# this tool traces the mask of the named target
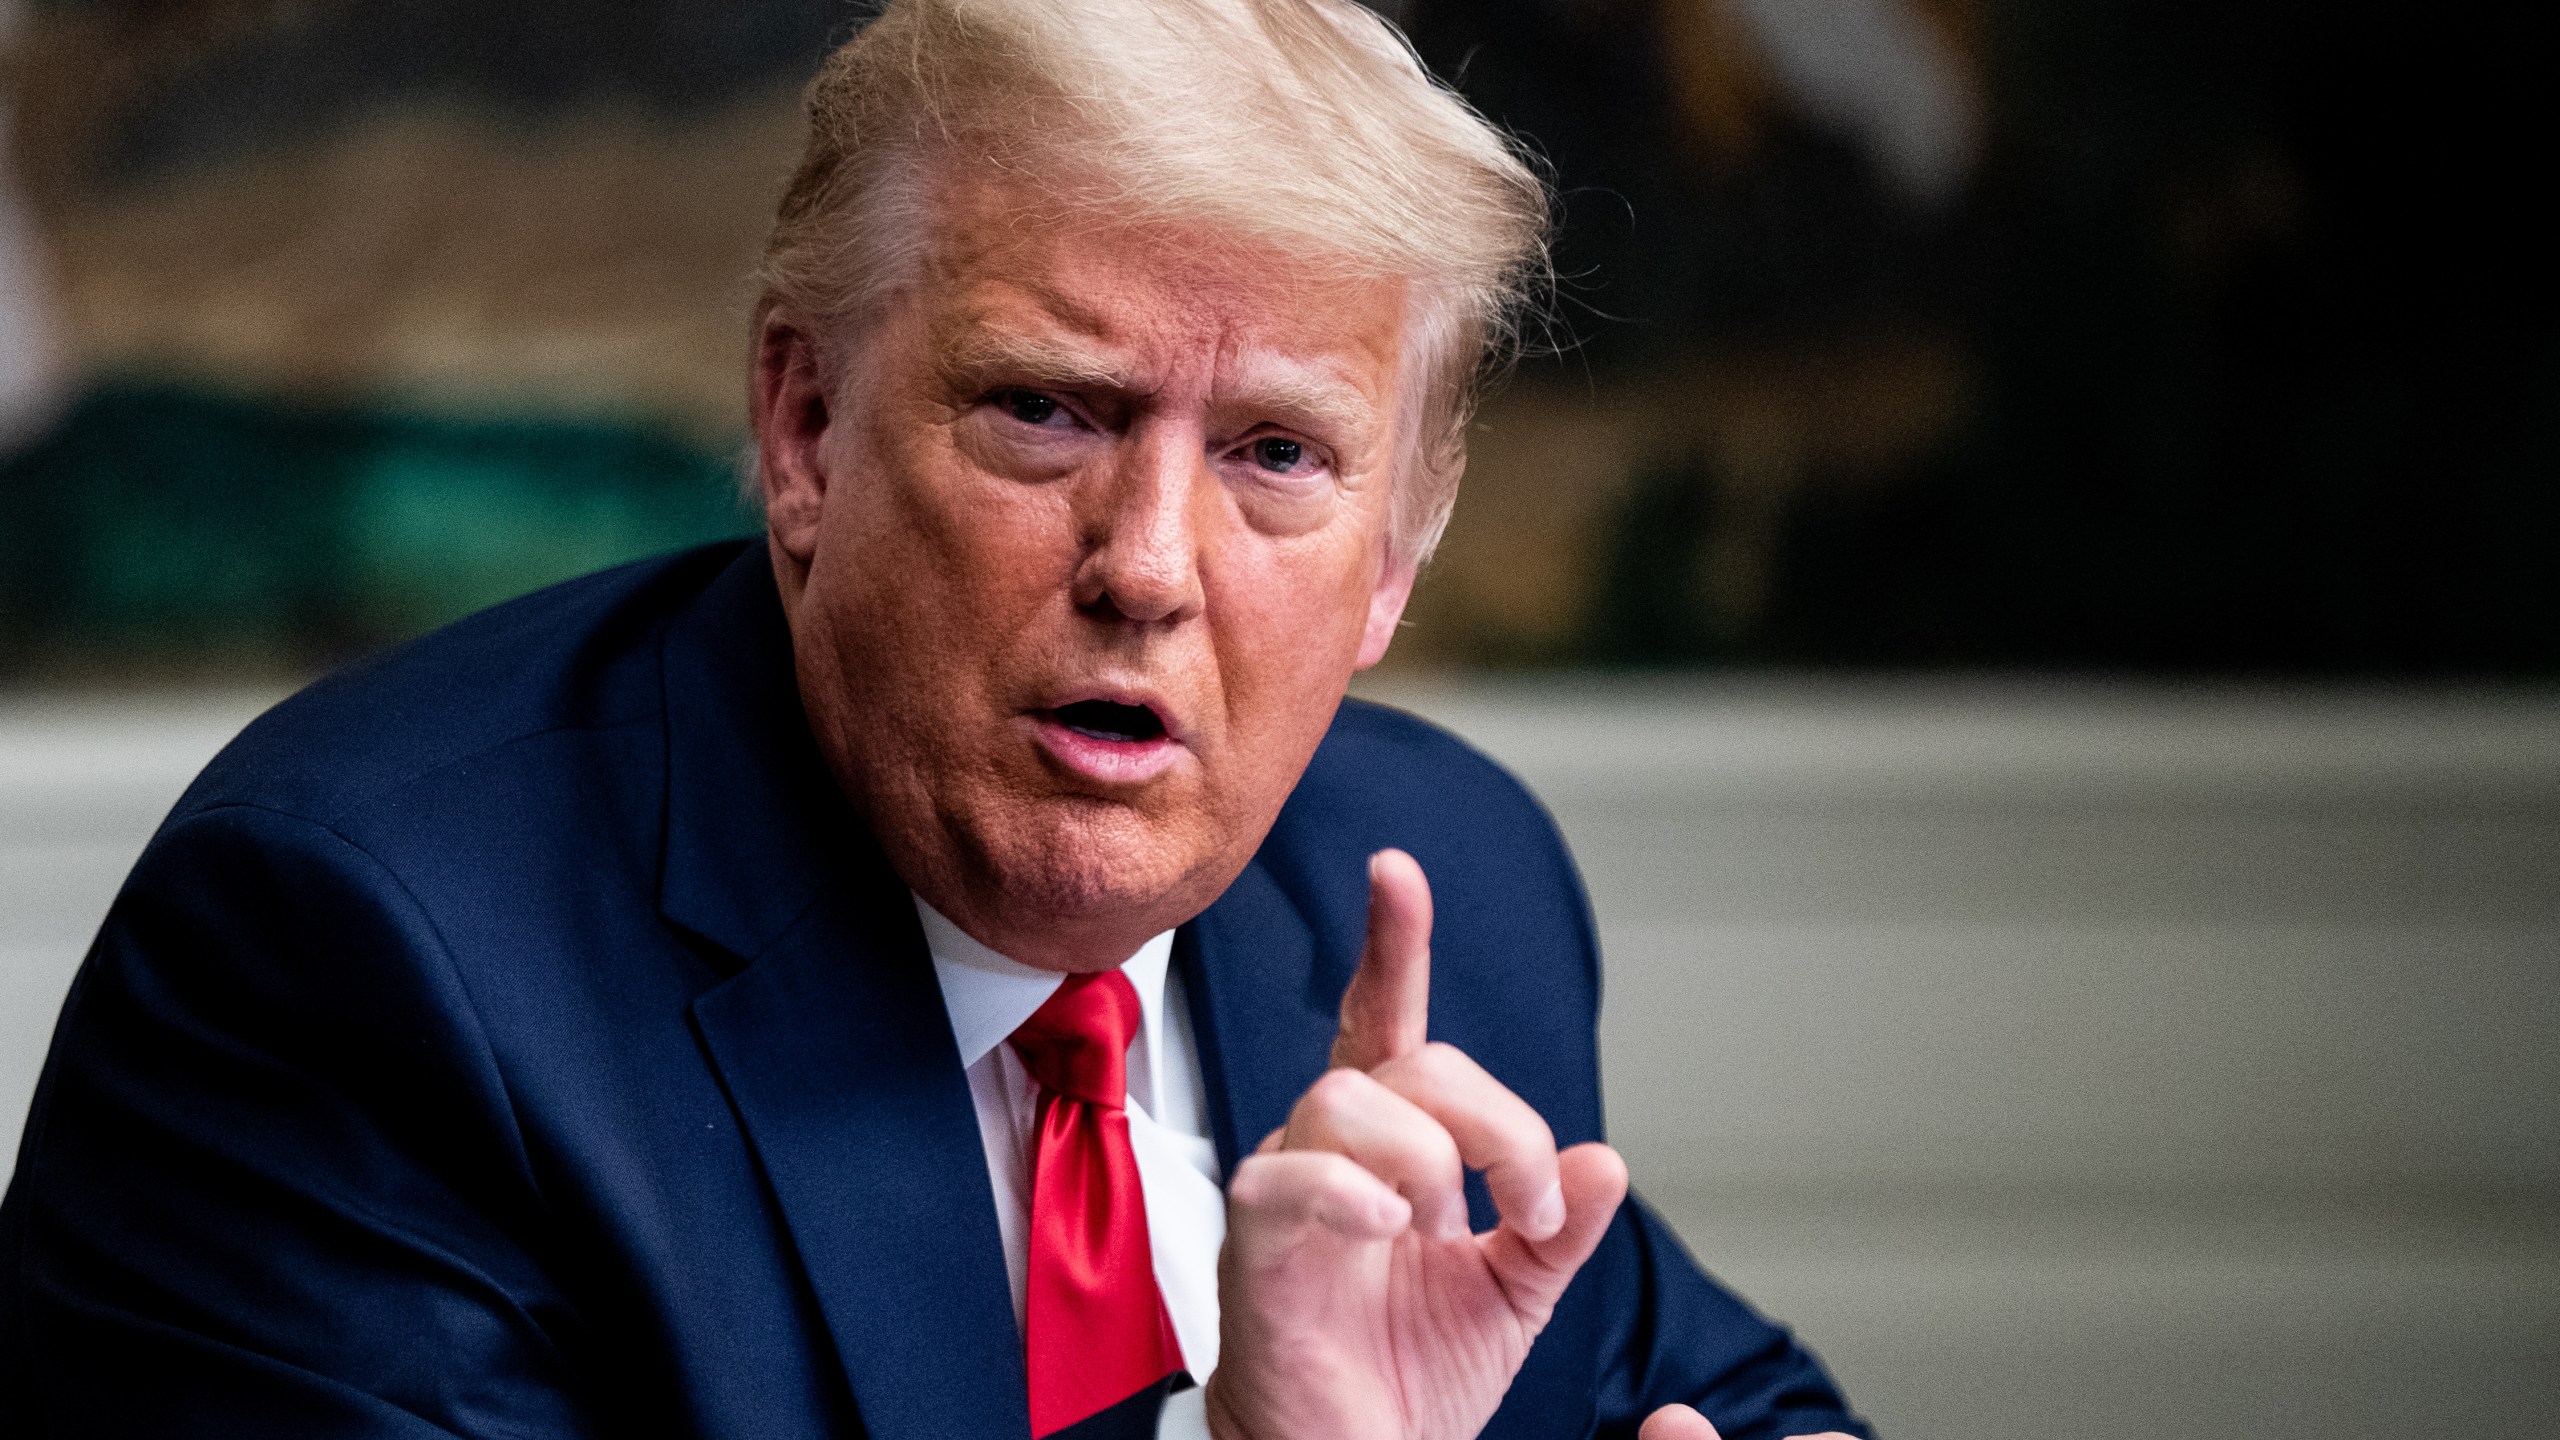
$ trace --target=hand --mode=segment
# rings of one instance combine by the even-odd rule
[[[1227,1240],[1220,1256],[1221,1358],[1205,1396],[1211,1432],[1225,1440],[1465,1440],[1492,1416],[1567,1284],[1596,1247],[1626,1193],[1626,1168],[1611,1148],[1594,1142],[1558,1153],[1549,1127],[1530,1107],[1453,1046],[1426,1043],[1431,899],[1420,865],[1392,849],[1372,857],[1369,935],[1361,964],[1344,998],[1332,1065],[1297,1104],[1286,1125],[1239,1165],[1229,1187]],[[1483,1170],[1501,1221],[1491,1232],[1471,1234],[1462,1187],[1464,1167]]]
[[[1637,1440],[1720,1440],[1718,1432],[1698,1411],[1686,1405],[1664,1406],[1644,1421]],[[1842,1432],[1824,1432],[1818,1435],[1792,1437],[1792,1440],[1856,1440]]]

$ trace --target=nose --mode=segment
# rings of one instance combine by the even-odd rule
[[[1182,426],[1135,427],[1124,437],[1115,465],[1095,490],[1084,520],[1085,554],[1076,576],[1075,599],[1079,608],[1097,616],[1154,625],[1185,620],[1202,608],[1202,586],[1192,505],[1206,463],[1200,443],[1177,433]]]

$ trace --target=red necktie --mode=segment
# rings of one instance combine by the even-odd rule
[[[1182,1366],[1180,1350],[1155,1282],[1143,1195],[1126,1118],[1126,1052],[1141,1020],[1140,1002],[1128,978],[1116,971],[1071,976],[1010,1039],[1039,1090],[1029,1231],[1025,1333],[1032,1436],[1045,1436],[1129,1398]]]

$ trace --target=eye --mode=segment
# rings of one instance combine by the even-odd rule
[[[991,398],[1014,419],[1028,425],[1044,425],[1056,416],[1060,408],[1059,402],[1051,397],[1027,390],[1012,389],[999,392]]]
[[[1296,469],[1303,458],[1304,448],[1300,442],[1280,437],[1265,437],[1253,442],[1251,452],[1253,460],[1264,469],[1276,473],[1287,473]]]

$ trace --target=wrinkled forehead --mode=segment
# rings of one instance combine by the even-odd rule
[[[1400,277],[1368,275],[1329,257],[1310,257],[1269,239],[1153,216],[1132,217],[1055,201],[1029,186],[979,179],[946,187],[934,206],[915,297],[934,364],[959,376],[998,369],[1144,395],[1184,386],[1254,391],[1305,409],[1366,412],[1381,424],[1396,407],[1410,341],[1410,284]]]

